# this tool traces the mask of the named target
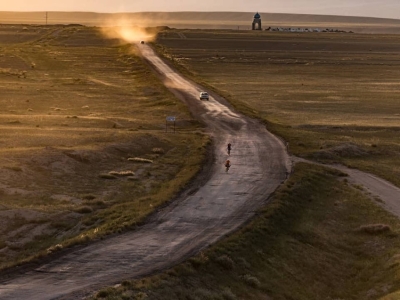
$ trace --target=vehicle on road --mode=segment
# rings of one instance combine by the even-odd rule
[[[199,100],[209,100],[209,94],[206,92],[200,92],[199,98],[201,99]]]

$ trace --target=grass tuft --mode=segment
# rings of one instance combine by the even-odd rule
[[[115,176],[124,177],[129,176],[133,176],[136,174],[132,171],[110,171],[109,174]]]
[[[155,162],[153,160],[137,157],[133,157],[135,158],[128,158],[128,161],[130,161],[138,163],[149,163],[151,164]]]
[[[64,248],[63,247],[61,244],[56,244],[58,245],[51,246],[51,247],[47,249],[47,252],[48,254],[56,252]]]
[[[391,226],[384,224],[371,224],[367,225],[363,225],[358,228],[357,231],[373,235],[387,233],[392,232],[392,230]]]

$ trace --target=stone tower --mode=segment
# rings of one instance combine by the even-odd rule
[[[252,30],[262,30],[261,21],[261,17],[259,13],[257,12],[254,16],[253,22],[252,25]]]

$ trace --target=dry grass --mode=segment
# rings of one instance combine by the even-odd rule
[[[136,174],[132,171],[110,171],[109,174],[111,175],[123,177],[129,176],[133,176]]]
[[[147,163],[151,164],[155,161],[149,159],[137,157],[133,157],[135,158],[128,158],[128,161],[139,163]]]
[[[47,255],[46,249],[60,243],[64,248],[75,243],[83,243],[111,233],[133,228],[158,206],[170,200],[198,171],[197,165],[204,157],[208,138],[192,133],[201,131],[201,125],[192,120],[187,108],[170,93],[135,53],[135,49],[130,45],[124,45],[118,40],[105,38],[97,28],[77,26],[21,26],[2,25],[0,29],[0,84],[2,88],[0,120],[0,180],[2,236],[5,243],[0,258],[0,268],[14,264],[16,259],[23,260],[38,254]],[[187,126],[178,129],[175,135],[164,134],[165,117],[169,115],[176,115],[182,120],[187,120]],[[153,164],[133,164],[127,160],[131,157],[141,157],[152,160]],[[193,144],[193,150],[189,149],[184,142]],[[182,156],[191,158],[185,161],[180,160]],[[167,185],[164,193],[161,185]],[[21,234],[11,235],[15,230]]]

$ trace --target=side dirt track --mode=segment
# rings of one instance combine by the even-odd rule
[[[2,282],[0,288],[0,299],[79,299],[99,288],[133,278],[146,275],[169,267],[184,260],[237,228],[254,215],[255,211],[264,204],[269,195],[285,180],[290,168],[290,160],[281,141],[267,131],[263,125],[235,113],[227,106],[218,102],[216,97],[211,97],[209,101],[200,102],[197,98],[201,88],[187,81],[162,62],[147,45],[138,45],[143,55],[165,79],[167,86],[178,96],[187,103],[194,114],[207,125],[214,140],[215,163],[210,170],[204,170],[209,179],[204,185],[200,183],[180,199],[154,216],[151,222],[134,232],[123,234],[94,244],[66,255],[42,266]],[[233,146],[230,158],[232,166],[228,174],[224,172],[223,164],[227,158],[225,146],[230,141]]]
[[[394,215],[400,218],[400,188],[387,181],[372,174],[360,171],[356,169],[352,169],[345,166],[336,164],[334,165],[319,164],[319,165],[330,167],[341,171],[345,173],[349,176],[349,181],[354,185],[362,188],[365,193],[372,199],[377,201],[384,209],[390,212]],[[293,163],[302,162],[316,164],[318,164],[314,162],[293,156],[292,155],[291,159]]]

